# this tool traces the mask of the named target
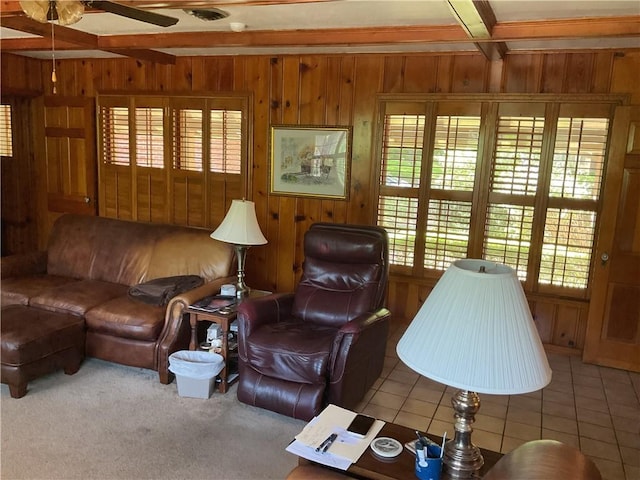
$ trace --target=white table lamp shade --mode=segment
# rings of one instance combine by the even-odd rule
[[[521,285],[514,270],[508,266],[482,260],[466,259],[454,262],[441,278],[420,309],[397,345],[398,356],[410,368],[424,376],[444,384],[464,390],[490,394],[519,394],[540,390],[551,381],[551,370]],[[485,273],[479,272],[481,266],[485,267]]]
[[[233,200],[230,208],[222,222],[214,232],[210,236],[214,239],[236,245],[263,245],[267,243],[267,240],[261,232],[256,216],[254,202],[243,200]]]

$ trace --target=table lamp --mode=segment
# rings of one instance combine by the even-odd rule
[[[241,299],[247,296],[250,290],[245,283],[245,262],[247,249],[253,246],[266,244],[267,240],[262,233],[258,224],[256,215],[254,202],[249,201],[244,200],[233,200],[230,208],[222,222],[219,226],[210,236],[214,239],[234,245],[238,264],[237,271],[236,298]]]
[[[551,371],[522,287],[514,270],[508,266],[478,259],[466,259],[453,262],[433,289],[398,343],[397,352],[400,359],[414,371],[437,382],[460,389],[452,399],[455,422],[455,437],[445,443],[443,458],[444,473],[451,479],[477,478],[484,462],[481,452],[471,441],[472,425],[480,404],[478,393],[505,395],[521,394],[538,390],[546,386],[551,380]]]

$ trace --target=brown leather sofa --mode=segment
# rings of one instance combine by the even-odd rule
[[[232,246],[209,238],[209,230],[177,226],[141,223],[91,216],[67,214],[58,218],[53,227],[46,251],[2,257],[0,267],[1,281],[0,286],[2,307],[17,304],[57,312],[73,314],[84,318],[86,326],[86,355],[122,364],[156,370],[162,383],[171,383],[172,377],[168,370],[168,356],[175,351],[188,348],[191,328],[184,312],[188,305],[198,299],[218,291],[222,283],[234,282],[234,254]],[[175,296],[164,306],[156,306],[131,298],[128,293],[130,287],[155,279],[196,274],[204,279],[203,285]]]
[[[240,377],[237,395],[241,402],[308,421],[329,403],[353,409],[378,378],[383,368],[390,315],[384,304],[389,269],[387,232],[380,227],[321,223],[316,223],[305,233],[303,273],[295,293],[277,294],[248,300],[241,303],[238,309],[238,337]]]

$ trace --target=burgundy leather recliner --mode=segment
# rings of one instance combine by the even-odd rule
[[[245,300],[238,306],[239,380],[237,395],[241,402],[308,421],[330,403],[353,409],[380,375],[383,367],[390,313],[384,306],[389,269],[388,254],[388,236],[384,229],[373,226],[316,223],[305,233],[303,275],[294,293],[277,294]]]

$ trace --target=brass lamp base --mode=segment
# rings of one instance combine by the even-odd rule
[[[445,443],[443,458],[444,470],[447,478],[456,479],[468,479],[479,478],[479,471],[485,462],[479,448],[472,444],[471,440],[472,426],[475,420],[474,416],[480,408],[480,400],[477,393],[459,389],[451,400],[454,411],[455,423],[455,438]]]
[[[250,289],[246,284],[244,280],[245,276],[245,264],[246,254],[249,246],[245,245],[238,245],[234,245],[238,264],[237,271],[236,296],[237,299],[240,300],[249,296]]]

